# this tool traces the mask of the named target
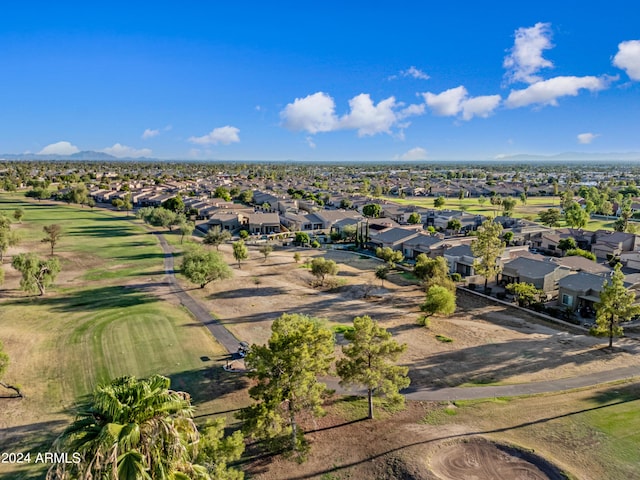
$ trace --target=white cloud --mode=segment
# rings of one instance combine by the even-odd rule
[[[339,117],[335,111],[335,103],[332,97],[322,92],[318,92],[301,99],[297,98],[294,102],[287,105],[280,113],[284,126],[292,130],[303,131],[313,134],[332,131],[350,129],[357,130],[359,136],[371,136],[380,133],[392,134],[392,127],[407,128],[409,122],[399,123],[408,117],[424,114],[425,106],[413,104],[405,107],[404,103],[396,101],[395,97],[390,97],[375,104],[369,94],[364,93],[356,96],[349,100],[350,112]]]
[[[80,152],[79,148],[69,142],[65,141],[62,141],[48,145],[38,152],[38,154],[45,155],[69,155]]]
[[[535,83],[524,89],[511,91],[505,103],[510,108],[514,108],[521,107],[533,104],[557,106],[557,98],[564,96],[577,96],[580,90],[584,89],[594,92],[607,88],[610,79],[606,77],[584,76],[586,77],[564,76],[560,76]]]
[[[423,96],[427,105],[432,109],[435,114],[443,116],[456,116],[462,109],[462,104],[467,95],[467,89],[463,86],[459,86],[442,92],[439,94],[434,94],[430,92],[423,93]]]
[[[312,134],[331,131],[337,127],[338,120],[335,114],[335,103],[333,98],[323,92],[318,92],[303,98],[296,98],[294,102],[287,105],[280,114],[282,120],[285,127],[291,130],[300,131],[306,131]]]
[[[340,127],[347,129],[357,129],[359,137],[370,136],[380,133],[391,133],[391,127],[395,124],[398,118],[393,108],[398,106],[393,96],[381,101],[375,106],[368,94],[360,94],[348,101],[351,109],[350,113],[340,118]]]
[[[551,37],[551,24],[538,22],[533,27],[525,28],[523,27],[516,30],[514,45],[504,60],[503,65],[507,70],[506,77],[510,83],[521,81],[527,83],[535,83],[542,79],[536,74],[540,69],[553,67],[553,63],[542,56],[543,51],[552,48]]]
[[[397,115],[398,119],[403,119],[412,116],[419,116],[423,114],[425,110],[425,104],[412,104],[407,107],[402,109]]]
[[[422,94],[426,103],[436,115],[447,116],[455,116],[461,113],[464,120],[470,120],[475,116],[486,118],[497,108],[501,101],[501,95],[492,95],[473,97],[469,97],[465,86],[459,86],[437,94],[429,92]]]
[[[488,95],[486,96],[471,97],[463,101],[462,106],[462,118],[465,120],[470,120],[475,116],[486,118],[496,109],[501,102],[502,99],[500,95]]]
[[[152,138],[158,135],[159,135],[160,131],[157,129],[152,129],[146,128],[142,135],[142,139],[147,139]]]
[[[394,156],[394,160],[415,161],[426,160],[428,159],[428,155],[426,150],[420,147],[416,147],[409,150],[403,154],[398,156]]]
[[[640,80],[640,40],[622,41],[618,46],[618,51],[613,60],[613,65],[625,71],[632,80]]]
[[[238,128],[226,125],[227,126],[216,128],[206,135],[198,137],[193,136],[188,139],[189,142],[201,145],[217,144],[228,145],[232,143],[237,143],[240,141]]]
[[[414,66],[410,66],[407,70],[403,70],[399,72],[399,75],[403,77],[411,77],[415,79],[427,80],[431,77],[428,74]],[[392,76],[391,79],[397,78],[397,76]]]
[[[145,157],[151,156],[152,150],[147,148],[141,149],[137,149],[117,143],[110,147],[106,148],[101,151],[119,158],[124,157],[129,157],[134,158],[141,157]]]
[[[581,144],[590,144],[596,138],[600,136],[599,134],[589,133],[582,133],[577,135],[578,142]]]
[[[313,137],[311,136],[307,136],[305,140],[310,148],[314,149],[316,148],[316,144]]]

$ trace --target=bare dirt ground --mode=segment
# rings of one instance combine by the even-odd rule
[[[326,319],[332,324],[350,324],[354,316],[369,315],[394,334],[397,341],[408,344],[408,349],[400,361],[409,366],[413,388],[420,387],[524,383],[570,377],[634,365],[640,366],[640,347],[636,341],[628,339],[616,339],[617,350],[614,354],[604,351],[605,340],[570,333],[544,323],[535,316],[510,307],[492,304],[470,293],[458,292],[458,311],[450,318],[432,318],[429,329],[418,325],[419,307],[424,298],[424,290],[396,274],[390,275],[383,288],[373,272],[380,262],[347,252],[302,250],[303,258],[299,264],[293,263],[293,250],[280,250],[270,255],[266,261],[256,251],[252,251],[250,259],[234,269],[234,278],[189,291],[205,302],[210,310],[240,339],[252,343],[265,343],[269,337],[271,322],[283,313],[301,313]],[[314,277],[302,265],[305,258],[323,254],[339,263],[340,270],[336,280],[344,285],[330,290],[311,287]],[[230,246],[224,245],[220,248],[231,264]],[[445,343],[435,338],[439,334],[451,338],[453,342]]]
[[[564,331],[520,310],[490,303],[469,293],[459,292],[457,313],[449,318],[433,318],[429,329],[416,323],[424,293],[419,287],[397,275],[391,275],[382,288],[373,273],[379,262],[345,252],[302,250],[305,256],[323,255],[340,263],[339,287],[330,290],[311,287],[313,279],[308,270],[292,261],[293,250],[274,252],[265,262],[255,250],[242,268],[234,267],[235,278],[194,291],[237,337],[251,343],[263,343],[269,338],[271,321],[286,312],[324,317],[332,324],[349,324],[354,316],[368,314],[391,331],[397,340],[409,346],[401,361],[410,367],[412,387],[479,385],[492,383],[513,384],[570,377],[632,365],[640,365],[637,342],[625,339],[615,340],[618,347],[614,353],[605,353],[606,341]],[[257,458],[242,468],[257,480],[318,478],[326,480],[365,478],[437,480],[471,478],[482,480],[501,478],[551,479],[562,478],[559,467],[582,479],[610,478],[589,452],[595,447],[570,446],[571,442],[581,442],[581,436],[557,421],[576,409],[574,401],[584,393],[565,393],[540,400],[533,397],[512,405],[484,406],[481,416],[433,425],[423,420],[443,406],[432,402],[408,402],[406,411],[371,422],[347,415],[336,405],[329,405],[327,417],[308,420],[304,426],[311,444],[311,452],[307,461],[301,465],[279,457]],[[435,338],[436,334],[447,335],[453,342],[443,343]],[[228,247],[223,245],[222,250],[231,264],[232,260]],[[543,421],[546,428],[536,428]]]
[[[429,329],[416,324],[424,291],[395,273],[382,286],[373,273],[379,262],[345,252],[302,250],[303,260],[297,265],[293,260],[293,250],[275,251],[265,262],[257,251],[251,249],[251,258],[240,267],[234,266],[234,278],[199,289],[185,283],[191,294],[205,302],[210,310],[240,339],[253,343],[263,343],[269,338],[271,322],[284,312],[302,313],[327,319],[330,324],[350,324],[354,316],[369,315],[391,331],[397,340],[409,345],[401,361],[410,367],[413,387],[456,386],[469,382],[479,384],[494,382],[519,383],[572,376],[640,364],[635,345],[631,340],[617,340],[618,350],[613,354],[603,353],[604,341],[557,330],[518,310],[491,304],[470,294],[461,293],[458,297],[458,311],[451,318],[434,318]],[[344,413],[330,406],[327,417],[308,421],[305,426],[312,448],[309,460],[301,465],[276,457],[253,461],[244,467],[255,479],[284,479],[321,478],[325,480],[368,478],[442,479],[476,478],[480,480],[499,478],[518,478],[510,472],[527,472],[522,478],[554,479],[555,472],[545,462],[502,447],[503,437],[493,438],[491,431],[502,425],[509,427],[521,422],[518,409],[508,416],[502,410],[483,425],[463,422],[436,426],[422,423],[426,413],[440,406],[427,402],[409,402],[406,410],[391,417],[370,422],[346,419]],[[304,258],[323,254],[339,263],[338,287],[331,290],[312,288],[313,277],[302,265]],[[178,302],[158,276],[133,280],[129,286]],[[79,264],[65,270],[58,285],[77,282],[78,273],[88,267],[82,258],[64,258],[69,264]],[[569,471],[584,479],[606,477],[589,477],[589,455],[569,461]],[[231,412],[247,402],[246,390],[235,389],[226,401]],[[8,270],[4,296],[17,287],[18,275]],[[526,435],[515,433],[506,438],[515,444],[528,446]],[[61,419],[49,417],[47,423],[34,424],[34,428],[41,429],[47,425],[58,427]],[[220,247],[229,262],[234,265],[230,245]],[[434,338],[437,333],[454,339],[452,343],[443,343]],[[202,392],[194,392],[194,398],[212,398],[204,388]],[[571,408],[568,396],[557,412]],[[198,412],[203,416],[221,411],[215,408]],[[541,454],[553,460],[553,450]],[[29,431],[14,431],[14,435],[25,436]],[[544,416],[550,407],[546,406],[538,416]],[[588,465],[582,472],[575,466]],[[535,436],[533,426],[527,435]],[[212,382],[218,385],[225,377]]]
[[[300,464],[278,457],[271,457],[254,460],[244,467],[255,480],[298,480],[312,478],[333,480],[344,479],[365,479],[450,480],[472,479],[479,480],[514,479],[543,480],[564,479],[557,467],[538,456],[519,448],[495,442],[467,425],[457,424],[435,426],[424,424],[421,419],[435,406],[428,403],[410,402],[405,410],[390,417],[373,421],[359,420],[346,421],[330,406],[328,415],[309,424],[306,437],[311,442],[311,450],[307,461]]]

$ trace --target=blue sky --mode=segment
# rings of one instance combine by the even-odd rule
[[[600,152],[640,151],[640,5],[636,2],[554,1],[514,2],[376,2],[213,2],[209,1],[155,2],[25,2],[3,6],[0,27],[0,153],[73,153],[80,150],[104,151],[119,156],[147,156],[172,159],[285,160],[410,160],[489,159],[517,153],[552,154],[569,151]]]

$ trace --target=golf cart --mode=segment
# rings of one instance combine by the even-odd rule
[[[250,346],[247,342],[243,341],[242,340],[239,344],[237,352],[240,357],[244,358],[249,351]]]

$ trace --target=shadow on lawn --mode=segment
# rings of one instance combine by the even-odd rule
[[[411,364],[409,375],[413,383],[405,392],[414,391],[419,385],[423,385],[427,382],[439,382],[438,386],[454,387],[469,382],[476,384],[493,383],[537,372],[560,365],[586,365],[603,359],[607,354],[601,350],[587,349],[581,344],[563,343],[560,351],[551,355],[548,350],[558,343],[558,338],[546,338],[516,339],[506,343],[490,343],[436,353]],[[464,365],[464,369],[460,369],[460,365]]]
[[[105,226],[79,226],[65,229],[65,236],[91,236],[105,238],[128,237],[139,234],[139,231],[135,227],[126,225],[118,226]]]
[[[163,259],[167,256],[161,252],[147,252],[149,253],[132,254],[113,257],[113,259],[129,261],[134,261],[154,259]]]
[[[75,291],[69,294],[49,297],[45,297],[33,296],[5,302],[5,305],[23,305],[36,304],[49,307],[54,311],[66,312],[77,311],[94,311],[102,309],[127,308],[160,301],[157,297],[138,290],[121,286],[107,286],[98,288]]]
[[[51,432],[60,430],[63,427],[67,425],[67,422],[60,420],[41,422],[0,429],[0,443],[4,446],[23,444],[30,439],[37,439],[41,441],[42,437],[49,439],[52,435]]]
[[[246,376],[236,373],[227,372],[219,365],[214,365],[209,367],[177,373],[169,376],[171,383],[171,388],[175,390],[188,392],[191,396],[193,405],[197,405],[211,400],[221,398],[236,391],[243,390],[248,387],[249,383]],[[227,357],[222,357],[215,360],[220,360]],[[222,412],[214,412],[215,415]]]
[[[237,289],[218,292],[210,296],[211,299],[229,299],[240,298],[261,297],[281,295],[286,295],[290,293],[289,290],[281,287],[273,287],[256,285],[255,287]]]
[[[640,400],[640,382],[634,382],[632,383],[627,383],[618,385],[614,385],[603,391],[596,392],[590,399],[600,404],[621,403]]]
[[[315,297],[315,301],[295,306],[278,308],[272,307],[266,311],[262,310],[251,311],[245,315],[240,315],[225,319],[225,324],[232,324],[254,323],[273,320],[286,313],[296,313],[318,318],[329,318],[333,321],[341,323],[352,321],[355,316],[369,315],[375,320],[381,320],[385,322],[401,319],[406,313],[403,307],[393,311],[389,311],[382,314],[376,311],[377,304],[373,302],[354,310],[354,299],[341,296],[320,294]],[[252,293],[245,298],[250,306],[250,297],[256,295],[252,288],[245,291]],[[210,296],[211,301],[222,298],[221,293],[216,293]]]

